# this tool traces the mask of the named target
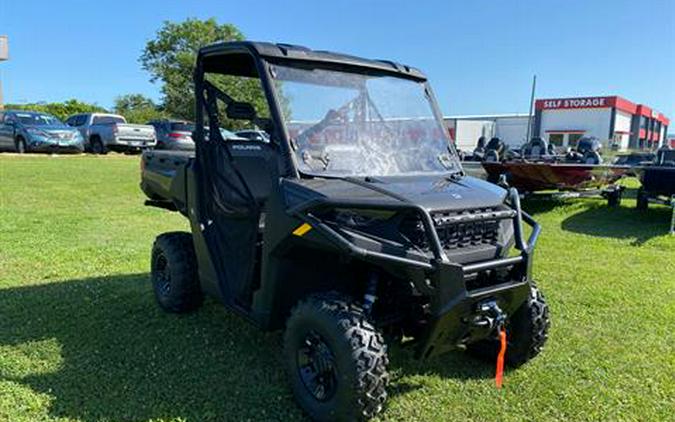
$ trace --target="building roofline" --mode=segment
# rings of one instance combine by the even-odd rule
[[[473,115],[444,115],[442,119],[455,119],[478,120],[484,119],[486,120],[498,118],[525,118],[529,116],[528,113],[505,113],[503,114],[495,114]],[[531,116],[534,117],[534,115]]]

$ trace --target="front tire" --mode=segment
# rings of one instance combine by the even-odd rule
[[[159,235],[154,242],[151,259],[151,279],[157,303],[163,310],[173,313],[184,313],[194,310],[201,305],[203,298],[198,279],[196,259],[191,233],[181,232],[171,232]]]
[[[542,350],[548,338],[548,332],[550,325],[549,309],[544,297],[535,285],[531,285],[527,301],[520,306],[506,322],[507,344],[505,359],[505,363],[511,367],[519,367],[539,354]],[[467,351],[477,357],[490,362],[496,362],[499,349],[499,344],[497,340],[490,339],[479,341],[468,346]]]
[[[649,207],[649,200],[647,192],[645,191],[643,187],[640,187],[637,192],[637,197],[636,208],[640,211],[647,211]]]
[[[27,152],[28,151],[26,142],[23,137],[18,137],[16,140],[15,144],[16,152],[19,154],[23,154]]]
[[[297,305],[288,319],[284,339],[284,358],[292,390],[298,403],[313,419],[321,421],[352,421],[372,418],[381,411],[387,396],[386,389],[389,379],[387,371],[388,358],[383,337],[371,323],[362,308],[345,296],[332,293],[311,296]]]

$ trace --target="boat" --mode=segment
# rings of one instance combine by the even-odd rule
[[[504,174],[507,182],[510,186],[517,188],[520,192],[529,193],[552,190],[569,191],[575,191],[589,189],[594,189],[613,184],[620,179],[630,170],[630,166],[625,166],[585,164],[574,164],[555,162],[543,162],[512,161],[508,162],[482,162],[483,167],[487,173],[489,181],[497,181]]]
[[[487,180],[496,183],[505,183],[526,195],[542,192],[549,194],[560,193],[555,196],[588,196],[601,195],[607,198],[611,206],[619,205],[623,189],[615,183],[632,170],[630,165],[604,164],[600,153],[601,143],[595,138],[588,137],[580,139],[575,149],[559,155],[543,138],[534,138],[529,142],[516,154],[503,150],[487,150],[484,159],[481,163],[487,174]]]

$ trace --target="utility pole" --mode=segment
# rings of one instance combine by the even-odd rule
[[[531,138],[530,139],[531,133],[532,119],[534,100],[535,96],[536,82],[536,73],[533,77],[530,104],[528,118],[527,133],[526,138],[526,142],[530,142]]]
[[[4,35],[0,35],[0,62],[5,61],[9,59],[8,41],[8,37]],[[4,108],[3,96],[2,85],[2,80],[0,77],[0,110]]]

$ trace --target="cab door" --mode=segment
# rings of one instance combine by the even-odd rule
[[[273,142],[268,143],[245,140],[233,133],[243,127],[271,127],[272,121],[257,116],[269,116],[269,104],[265,101],[251,101],[252,92],[247,97],[237,90],[224,85],[218,86],[224,75],[251,84],[251,92],[255,91],[260,99],[266,98],[253,60],[249,53],[237,52],[209,57],[207,64],[199,65],[209,68],[218,63],[228,63],[233,68],[218,66],[211,72],[198,73],[196,80],[197,108],[196,129],[194,139],[196,147],[195,174],[197,189],[194,202],[193,233],[197,232],[195,244],[198,250],[201,246],[207,253],[198,254],[202,287],[206,278],[202,276],[202,269],[212,264],[215,274],[212,278],[217,285],[215,289],[205,287],[209,291],[217,290],[222,301],[249,313],[253,295],[260,285],[261,270],[260,261],[261,241],[267,200],[278,186],[279,174],[279,157],[277,145]]]

